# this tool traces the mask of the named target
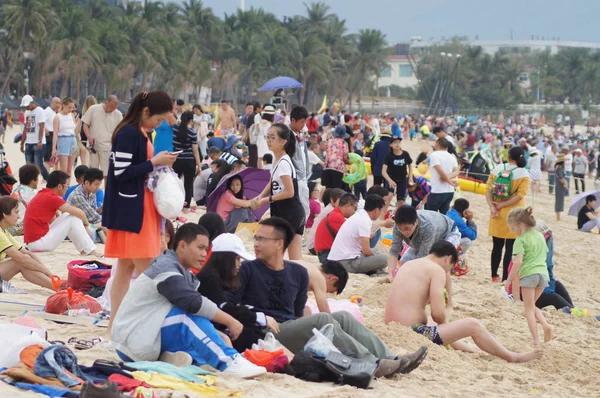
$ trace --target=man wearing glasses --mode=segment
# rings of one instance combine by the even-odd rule
[[[82,210],[66,203],[63,198],[69,186],[68,182],[69,177],[64,171],[56,170],[49,174],[46,188],[42,189],[28,204],[23,223],[24,233],[24,240],[29,250],[37,252],[54,251],[67,236],[81,254],[99,256],[87,229],[89,223],[85,214]],[[61,216],[56,217],[58,211],[62,212]]]
[[[229,301],[236,304],[249,305],[275,319],[277,323],[271,330],[279,341],[293,353],[299,352],[313,335],[313,328],[319,329],[329,323],[334,325],[334,345],[345,353],[361,359],[375,361],[378,365],[375,377],[391,377],[397,373],[408,373],[417,368],[427,355],[427,347],[422,347],[415,353],[401,357],[390,351],[382,340],[348,313],[343,311],[331,314],[321,313],[303,317],[309,283],[308,271],[299,264],[284,260],[284,253],[294,237],[295,232],[289,224],[283,219],[272,217],[261,222],[254,238],[254,245],[256,260],[243,262],[239,272],[240,288],[229,294]]]

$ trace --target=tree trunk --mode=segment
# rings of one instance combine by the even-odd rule
[[[27,30],[27,24],[24,24],[23,27],[20,42],[16,52],[14,62],[12,62],[8,72],[6,76],[6,79],[0,91],[3,95],[11,96],[9,95],[11,94],[6,92],[7,88],[9,88],[11,78],[15,71],[18,64],[19,54],[23,54],[23,45]]]
[[[145,73],[144,71],[142,75],[141,89],[142,93],[144,91],[146,91],[147,75],[146,71]]]

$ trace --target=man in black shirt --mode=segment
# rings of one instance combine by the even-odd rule
[[[600,231],[600,217],[595,210],[597,197],[594,195],[588,195],[586,198],[586,205],[579,211],[577,225],[579,230],[583,232],[591,232],[594,227],[597,227]]]
[[[262,221],[254,237],[254,245],[256,260],[244,262],[239,271],[240,288],[229,294],[229,301],[234,304],[249,305],[275,319],[279,323],[271,328],[277,339],[293,353],[299,352],[313,335],[312,328],[320,329],[325,325],[330,323],[334,325],[334,345],[344,353],[357,358],[375,361],[378,365],[375,377],[392,376],[397,373],[407,373],[418,367],[427,354],[427,347],[422,347],[415,353],[400,357],[390,351],[383,341],[347,312],[324,313],[303,317],[309,282],[307,270],[299,264],[284,260],[284,254],[295,234],[291,226],[283,219],[273,217]]]

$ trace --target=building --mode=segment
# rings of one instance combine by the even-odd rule
[[[387,58],[388,65],[381,70],[378,82],[380,88],[381,87],[396,85],[400,87],[415,87],[419,83],[413,70],[413,64],[416,68],[416,62],[418,62],[418,57],[411,57],[410,60],[408,55],[392,55]]]
[[[480,46],[484,52],[492,55],[501,50],[506,50],[510,53],[523,53],[548,50],[553,55],[557,53],[562,49],[567,48],[580,48],[594,50],[600,50],[600,43],[573,41],[564,41],[555,39],[551,40],[465,40],[463,43],[470,46]],[[411,50],[422,50],[426,51],[435,46],[443,44],[448,41],[423,40],[419,37],[414,37],[409,44]]]

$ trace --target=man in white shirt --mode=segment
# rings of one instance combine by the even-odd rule
[[[588,160],[586,156],[584,156],[581,149],[578,148],[574,150],[575,156],[573,160],[573,173],[575,184],[576,194],[580,194],[579,186],[579,182],[581,182],[581,192],[585,192],[585,178],[587,173],[588,167]]]
[[[44,159],[45,163],[50,162],[52,154],[53,142],[53,124],[54,118],[59,110],[61,106],[61,99],[57,97],[53,97],[49,106],[44,110],[45,114],[45,130],[46,141]]]
[[[566,146],[562,148],[562,152],[565,156],[566,157],[565,162],[565,178],[567,182],[567,189],[566,196],[570,196],[570,191],[569,193],[570,186],[570,182],[572,174],[573,166],[573,156],[571,153],[570,149]]]
[[[86,111],[82,118],[84,132],[88,139],[89,150],[91,154],[90,159],[90,168],[100,168],[106,177],[108,173],[109,158],[111,147],[111,138],[114,131],[123,118],[122,114],[117,108],[119,104],[118,98],[114,95],[110,95],[104,103],[93,105]]]
[[[379,272],[387,266],[387,255],[376,253],[370,246],[371,228],[373,221],[379,219],[385,205],[384,199],[378,195],[368,195],[365,201],[364,209],[359,210],[344,223],[339,230],[336,236],[330,252],[328,256],[328,260],[339,261],[349,273],[364,273],[368,274],[383,273],[383,271]]]
[[[26,109],[24,116],[25,122],[20,145],[21,152],[25,154],[26,163],[35,164],[38,166],[45,181],[47,181],[49,174],[43,162],[44,156],[44,147],[46,143],[45,131],[46,117],[43,108],[37,105],[31,95],[26,95],[22,98],[21,107]]]
[[[555,173],[554,168],[556,163],[557,157],[556,153],[558,148],[553,144],[548,147],[545,153],[545,166],[548,171],[549,191],[550,195],[554,193],[555,177]]]
[[[438,138],[434,147],[435,151],[430,155],[431,189],[425,208],[427,210],[438,211],[445,215],[448,211],[454,194],[454,189],[458,184],[456,178],[460,172],[456,158],[447,151],[451,143],[445,138]]]

